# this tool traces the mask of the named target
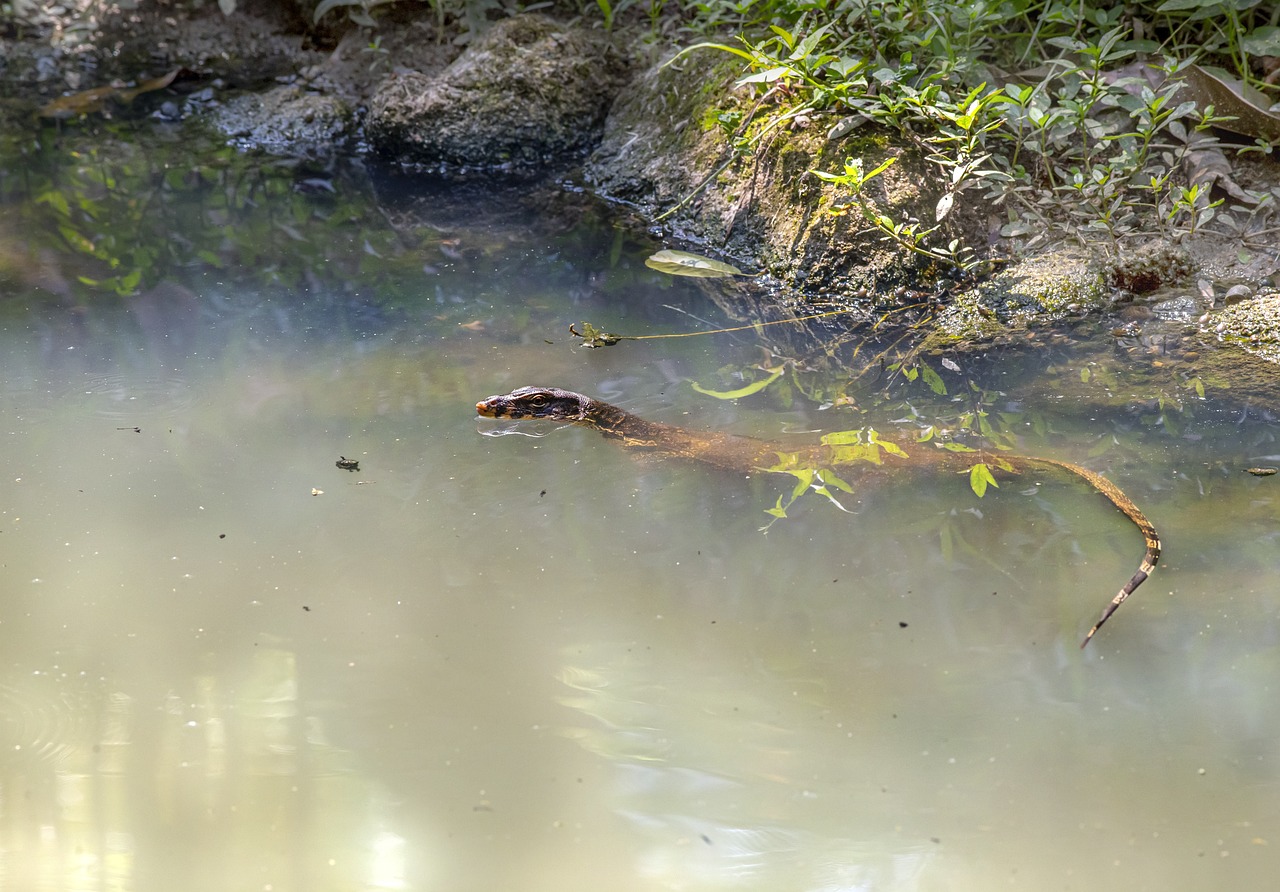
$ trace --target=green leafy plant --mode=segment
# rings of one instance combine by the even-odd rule
[[[1204,139],[1214,105],[1252,87],[1277,90],[1262,82],[1257,57],[1280,52],[1280,23],[1259,4],[1245,0],[1144,0],[1125,8],[1052,0],[1046,3],[946,3],[941,0],[841,0],[828,4],[785,2],[686,4],[685,10],[706,27],[741,27],[738,42],[704,41],[689,49],[712,49],[736,55],[746,66],[738,85],[758,88],[761,98],[730,136],[731,157],[710,178],[758,147],[763,136],[800,114],[838,116],[828,138],[841,140],[869,124],[886,129],[940,170],[942,190],[930,221],[913,219],[875,199],[868,185],[887,168],[881,160],[867,164],[850,152],[842,170],[816,169],[813,174],[835,193],[828,206],[837,214],[854,210],[872,229],[910,253],[969,270],[979,261],[948,227],[952,212],[972,193],[1007,211],[1003,235],[1035,242],[1057,235],[1116,246],[1124,239],[1154,231],[1175,235],[1197,231],[1215,219],[1214,209],[1179,190],[1196,184],[1178,181],[1194,134]],[[1280,130],[1257,99],[1238,128],[1256,138],[1248,150],[1269,151]],[[1241,86],[1233,89],[1230,76],[1206,76],[1196,63],[1204,58],[1226,62]]]

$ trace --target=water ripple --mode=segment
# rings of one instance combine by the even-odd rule
[[[79,393],[88,398],[95,415],[117,421],[148,419],[153,420],[174,418],[189,411],[195,404],[193,389],[186,379],[174,374],[141,375],[112,373],[114,374],[89,374],[78,385]]]
[[[25,761],[34,758],[43,761],[60,762],[83,743],[85,708],[77,693],[59,690],[53,677],[37,675],[24,688],[0,683],[0,762],[17,759]]]

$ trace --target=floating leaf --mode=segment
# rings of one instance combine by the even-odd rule
[[[702,394],[725,400],[737,399],[754,394],[764,389],[783,374],[784,368],[780,367],[772,372],[768,377],[733,391],[716,391],[704,388],[695,382],[690,382],[693,389]]]
[[[983,497],[988,486],[999,487],[987,464],[979,463],[971,467],[969,472],[971,488],[979,498]]]
[[[817,473],[824,486],[832,486],[846,493],[852,494],[854,490],[851,485],[839,477],[831,469],[823,469]]]
[[[572,335],[583,339],[582,347],[595,348],[614,345],[624,338],[598,329],[590,323],[582,322],[583,329],[580,333],[571,323],[569,330]]]
[[[699,255],[677,250],[660,250],[645,260],[646,267],[671,275],[710,278],[715,278],[746,274],[732,265]]]

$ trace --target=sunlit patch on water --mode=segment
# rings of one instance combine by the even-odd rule
[[[87,723],[96,698],[86,693],[82,679],[67,677],[59,670],[33,672],[19,683],[0,683],[0,765],[22,765],[33,759],[45,762],[60,763],[78,749],[87,746],[86,734],[91,730]]]

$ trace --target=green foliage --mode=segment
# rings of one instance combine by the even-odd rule
[[[969,476],[970,485],[974,493],[980,498],[984,496],[988,486],[999,487],[987,463],[980,462],[970,467]]]
[[[1255,0],[1149,0],[1125,7],[1053,0],[976,0],[962,5],[940,0],[842,0],[827,4],[793,0],[722,2],[684,5],[704,28],[740,28],[737,43],[707,41],[694,46],[733,53],[748,63],[739,85],[756,87],[762,98],[746,122],[759,115],[758,134],[799,113],[835,116],[828,138],[838,140],[868,124],[888,129],[937,167],[942,189],[930,222],[900,217],[879,207],[867,186],[893,162],[849,157],[840,171],[816,170],[812,173],[834,192],[829,208],[840,215],[854,209],[869,227],[904,250],[969,271],[979,265],[974,251],[949,227],[953,212],[971,192],[1006,211],[1003,235],[1038,241],[1057,233],[1113,245],[1136,231],[1194,232],[1215,219],[1233,223],[1206,195],[1207,187],[1174,185],[1174,175],[1194,152],[1221,152],[1208,128],[1227,119],[1204,97],[1238,95],[1249,85],[1277,91],[1262,81],[1257,56],[1280,48],[1280,24]],[[1260,101],[1241,130],[1256,141],[1248,150],[1271,152],[1278,131]],[[1199,59],[1227,64],[1239,86],[1228,75],[1207,90]],[[753,130],[745,125],[736,132],[735,154],[747,154],[741,138]]]

